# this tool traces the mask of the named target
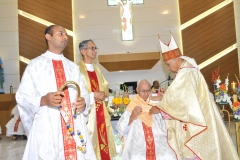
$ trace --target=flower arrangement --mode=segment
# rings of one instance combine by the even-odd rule
[[[234,118],[235,120],[239,120],[240,122],[240,102],[236,101],[238,102],[234,102],[232,107]]]
[[[235,75],[237,82],[237,87],[234,87],[233,90],[237,95],[240,100],[240,82],[236,74]],[[234,82],[233,81],[233,83],[234,83]],[[235,84],[236,84],[236,83],[235,82]]]
[[[113,94],[114,98],[113,98],[111,103],[110,106],[110,107],[112,111],[111,111],[113,116],[118,117],[116,116],[121,116],[125,110],[127,106],[130,102],[129,93],[126,86],[124,84],[124,89],[122,90],[117,90],[113,92]]]
[[[232,101],[230,100],[231,98],[228,93],[228,87],[229,83],[228,76],[226,77],[224,85],[223,83],[221,84],[222,81],[220,79],[220,74],[219,76],[220,68],[219,66],[217,69],[212,72],[212,80],[211,80],[214,86],[214,89],[215,99],[217,103],[228,103],[231,107],[232,105]]]

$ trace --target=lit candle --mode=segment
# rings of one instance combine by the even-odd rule
[[[233,102],[237,102],[237,95],[235,94],[233,94]]]
[[[232,89],[234,90],[236,87],[236,83],[233,81],[231,84]]]

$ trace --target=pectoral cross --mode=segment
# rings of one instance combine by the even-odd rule
[[[117,3],[120,7],[120,18],[121,28],[122,40],[125,41],[132,41],[133,39],[133,33],[132,16],[132,5],[135,4],[143,4],[143,0],[108,0],[108,5],[117,5]]]

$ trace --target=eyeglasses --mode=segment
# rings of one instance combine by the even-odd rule
[[[140,92],[145,93],[150,93],[151,91],[151,89],[147,89],[149,90],[139,90]]]
[[[100,49],[96,47],[89,47],[85,49],[91,49],[92,51],[96,51],[94,50],[98,51]]]

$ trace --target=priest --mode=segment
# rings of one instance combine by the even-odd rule
[[[168,70],[176,74],[175,78],[164,94],[160,94],[157,99],[161,100],[158,105],[159,109],[166,114],[168,118],[165,120],[168,133],[168,142],[177,155],[178,160],[239,160],[236,150],[223,122],[214,100],[208,88],[207,84],[194,59],[182,55],[172,35],[170,41],[167,46],[160,40],[161,49],[162,49],[163,60]],[[155,97],[151,100],[156,100]]]
[[[152,89],[152,93],[158,93],[160,89],[159,85],[159,81],[158,80],[154,80],[156,81],[153,81]]]
[[[126,109],[126,110],[121,117],[118,122],[117,127],[118,133],[119,131],[120,138],[124,138],[124,147],[122,155],[122,160],[163,160],[161,159],[168,160],[176,160],[176,156],[174,152],[168,144],[167,139],[167,132],[164,121],[160,113],[152,114],[148,114],[151,110],[151,106],[147,104],[148,98],[151,94],[151,87],[149,82],[146,79],[138,81],[137,86],[137,94],[129,104]]]
[[[18,108],[22,122],[24,126],[28,139],[23,156],[23,160],[35,160],[39,159],[50,160],[67,160],[71,159],[78,160],[94,160],[96,159],[86,125],[86,121],[89,108],[89,96],[88,94],[78,67],[75,63],[69,60],[63,55],[63,51],[68,43],[68,36],[66,31],[62,26],[56,25],[51,25],[45,29],[45,38],[48,48],[46,52],[30,61],[24,72],[18,89],[16,93],[16,100],[18,104]],[[59,89],[68,81],[74,81],[80,88],[80,92],[79,94],[77,87],[71,84],[67,86],[62,90]]]
[[[90,95],[90,107],[89,118],[87,126],[92,142],[96,156],[98,160],[108,160],[112,159],[116,155],[115,142],[114,144],[113,130],[111,124],[111,118],[109,114],[104,101],[107,96],[108,98],[109,90],[108,83],[105,79],[100,70],[93,62],[96,58],[98,49],[95,43],[91,39],[82,41],[79,45],[79,49],[82,56],[83,60],[80,61],[79,66],[80,71],[83,76],[84,81],[87,88],[87,90]]]

